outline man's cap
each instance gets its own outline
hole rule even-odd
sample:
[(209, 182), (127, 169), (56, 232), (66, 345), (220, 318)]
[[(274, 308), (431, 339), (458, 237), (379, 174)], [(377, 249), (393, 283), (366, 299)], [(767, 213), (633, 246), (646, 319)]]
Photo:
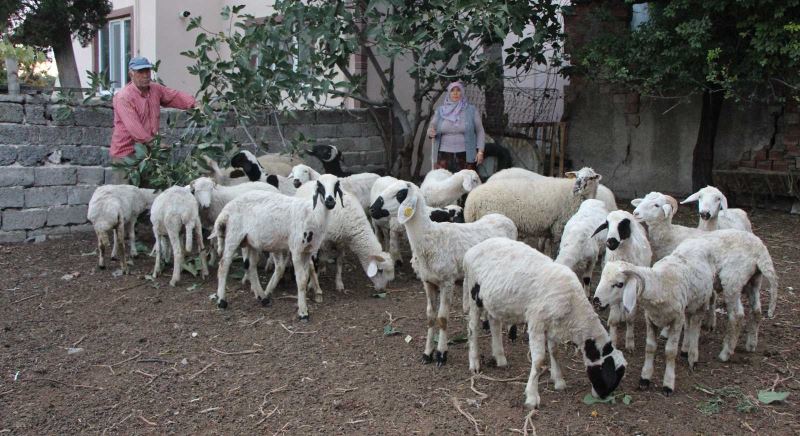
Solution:
[(150, 62), (146, 57), (135, 57), (130, 60), (128, 65), (130, 70), (152, 69), (153, 65)]

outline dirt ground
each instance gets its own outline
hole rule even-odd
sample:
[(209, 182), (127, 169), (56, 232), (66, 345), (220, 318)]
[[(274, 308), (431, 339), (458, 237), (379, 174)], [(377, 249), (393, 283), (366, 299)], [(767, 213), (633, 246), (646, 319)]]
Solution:
[[(384, 298), (376, 298), (364, 273), (350, 264), (345, 279), (349, 292), (336, 293), (330, 273), (320, 276), (326, 299), (322, 304), (310, 303), (311, 323), (297, 322), (293, 281), (282, 283), (272, 308), (260, 307), (248, 289), (230, 285), (228, 310), (218, 310), (209, 299), (217, 280), (200, 281), (185, 272), (180, 286), (169, 288), (167, 276), (152, 282), (143, 278), (152, 268), (152, 259), (144, 255), (136, 259), (131, 276), (113, 277), (113, 269), (96, 271), (93, 234), (37, 244), (0, 247), (0, 434), (160, 434), (167, 433), (190, 434), (457, 434), (522, 432), (528, 412), (523, 406), (523, 389), (530, 369), (525, 341), (505, 342), (510, 365), (506, 370), (485, 366), (483, 378), (469, 379), (466, 342), (451, 345), (446, 367), (421, 364), (426, 321), (423, 289), (408, 265), (403, 267)], [(682, 358), (677, 365), (676, 393), (668, 397), (661, 393), (659, 382), (663, 373), (663, 339), (659, 343), (653, 389), (636, 390), (643, 359), (644, 325), (637, 324), (637, 351), (625, 354), (629, 364), (615, 404), (584, 404), (583, 399), (590, 390), (580, 355), (572, 345), (563, 345), (562, 364), (568, 386), (566, 392), (555, 392), (546, 374), (540, 378), (541, 408), (532, 415), (526, 430), (546, 434), (610, 433), (615, 434), (800, 434), (800, 348), (796, 345), (800, 332), (800, 251), (797, 246), (800, 217), (762, 210), (752, 212), (755, 231), (768, 244), (781, 280), (777, 317), (763, 321), (757, 353), (747, 353), (740, 349), (729, 364), (716, 360), (725, 326), (701, 337), (700, 363), (693, 373)], [(755, 400), (759, 389), (789, 392), (786, 402), (766, 405)], [(454, 338), (466, 332), (457, 294), (449, 331)], [(685, 207), (679, 216), (682, 223), (695, 223)], [(397, 335), (383, 335), (391, 316)], [(490, 355), (488, 336), (481, 339), (481, 353)]]

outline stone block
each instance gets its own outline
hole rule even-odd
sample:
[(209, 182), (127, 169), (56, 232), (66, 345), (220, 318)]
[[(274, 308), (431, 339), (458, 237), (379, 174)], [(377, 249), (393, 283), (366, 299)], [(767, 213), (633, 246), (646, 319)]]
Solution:
[(311, 131), (311, 136), (314, 138), (319, 138), (328, 137), (326, 138), (336, 137), (338, 130), (336, 125), (330, 124), (320, 124), (312, 126)]
[(34, 168), (14, 167), (4, 167), (0, 169), (0, 187), (17, 186), (25, 187), (34, 185)]
[(77, 126), (100, 127), (113, 127), (113, 110), (105, 107), (87, 107), (79, 106), (75, 108), (73, 115)]
[(70, 232), (74, 234), (85, 233), (93, 232), (94, 231), (93, 227), (91, 223), (86, 223), (88, 224), (82, 224), (70, 226)]
[(62, 159), (64, 162), (68, 162), (74, 165), (87, 166), (97, 166), (108, 165), (110, 161), (108, 149), (102, 147), (90, 146), (64, 146), (59, 149), (62, 151)]
[(45, 236), (45, 239), (56, 239), (67, 236), (71, 233), (69, 226), (55, 226), (51, 227), (50, 226), (28, 231), (26, 239), (31, 240), (36, 240), (37, 237)]
[(77, 168), (69, 166), (49, 166), (47, 167), (38, 167), (34, 169), (34, 185), (39, 186), (68, 185), (72, 185), (76, 184), (77, 178)]
[(32, 103), (28, 103), (24, 106), (25, 118), (25, 123), (29, 124), (40, 125), (45, 125), (48, 121), (45, 115), (45, 107), (41, 104)]
[(55, 147), (49, 146), (29, 145), (31, 146), (21, 146), (17, 147), (17, 163), (24, 166), (37, 166), (44, 162), (47, 156), (55, 150)]
[(113, 129), (105, 127), (86, 127), (82, 129), (83, 138), (80, 144), (105, 147), (110, 147), (112, 133)]
[(316, 112), (316, 123), (325, 124), (338, 124), (343, 122), (352, 121), (348, 118), (343, 118), (341, 111), (337, 110), (320, 110)]
[(26, 233), (23, 229), (19, 231), (0, 231), (0, 244), (19, 243), (24, 242), (26, 238)]
[(105, 168), (99, 166), (97, 167), (79, 167), (77, 170), (77, 184), (94, 185), (100, 185), (104, 183), (105, 179)]
[(83, 130), (79, 128), (68, 126), (39, 126), (38, 131), (39, 145), (79, 145), (83, 143)]
[(27, 126), (16, 124), (5, 124), (0, 126), (0, 143), (12, 145), (21, 145), (34, 144), (38, 143), (38, 135), (37, 128), (32, 126)]
[(377, 125), (374, 123), (363, 123), (362, 125), (361, 123), (363, 135), (361, 136), (381, 136), (381, 132)]
[(353, 138), (354, 144), (352, 148), (353, 151), (366, 151), (383, 150), (383, 143), (381, 138), (373, 136), (374, 137), (369, 137)]
[(13, 123), (22, 123), (24, 118), (24, 108), (22, 104), (12, 103), (0, 103), (0, 122)]
[(88, 205), (77, 205), (73, 206), (53, 207), (47, 210), (47, 226), (56, 226), (70, 224), (82, 224), (87, 222), (87, 215)]
[(353, 138), (335, 138), (326, 142), (337, 147), (340, 152), (353, 151), (355, 150), (355, 142)]
[(363, 152), (362, 164), (367, 166), (372, 165), (383, 165), (385, 152), (382, 150), (378, 151), (371, 151)]
[(18, 95), (0, 94), (0, 102), (15, 103), (23, 103), (25, 100), (26, 95)]
[(113, 168), (109, 167), (105, 168), (104, 183), (105, 184), (114, 184), (115, 182), (115, 177)]
[(51, 120), (51, 125), (56, 126), (70, 126), (75, 125), (75, 119), (74, 117), (75, 107), (71, 106), (54, 104), (46, 107), (45, 118)]
[(49, 187), (35, 188), (29, 188), (25, 189), (25, 207), (29, 208), (54, 206), (67, 204), (68, 198), (68, 186), (47, 186)]
[(343, 123), (359, 123), (372, 122), (373, 118), (372, 117), (367, 109), (352, 109), (354, 110), (340, 111)]
[(24, 189), (21, 187), (11, 187), (7, 188), (0, 188), (0, 210), (7, 208), (20, 208), (24, 207)]
[(343, 138), (349, 138), (360, 137), (364, 136), (363, 128), (361, 124), (353, 123), (346, 123), (338, 125), (338, 129), (337, 136)]
[[(281, 126), (292, 124), (303, 125), (310, 125), (319, 122), (317, 119), (318, 112), (314, 111), (295, 111), (285, 114), (279, 114), (278, 119)], [(274, 116), (269, 116), (270, 124), (274, 124), (275, 120)]]
[(46, 222), (48, 213), (46, 209), (27, 209), (25, 210), (7, 210), (3, 212), (3, 217), (2, 221), (4, 231), (37, 229), (43, 226)]
[(16, 161), (18, 152), (16, 147), (11, 145), (0, 145), (0, 166), (5, 166), (13, 164)]

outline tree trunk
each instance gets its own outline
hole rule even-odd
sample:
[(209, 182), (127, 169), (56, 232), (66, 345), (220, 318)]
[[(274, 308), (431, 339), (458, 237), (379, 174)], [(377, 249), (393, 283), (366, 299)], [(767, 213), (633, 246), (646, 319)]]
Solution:
[(64, 88), (76, 88), (73, 92), (78, 98), (82, 98), (80, 78), (74, 54), (71, 35), (65, 35), (63, 43), (53, 47), (54, 55), (56, 61), (60, 86)]
[(18, 95), (20, 92), (20, 87), (18, 77), (18, 70), (19, 70), (17, 58), (13, 56), (9, 56), (5, 58), (5, 65), (7, 78), (8, 94), (11, 95)]
[(496, 142), (502, 137), (505, 131), (505, 110), (504, 91), (503, 68), (503, 49), (502, 42), (490, 42), (484, 46), (484, 52), (488, 60), (493, 64), (486, 81), (487, 85), (484, 89), (486, 117), (484, 127), (487, 133), (494, 138)]
[(700, 124), (696, 143), (693, 151), (692, 174), (692, 185), (693, 193), (713, 183), (712, 174), (714, 159), (714, 145), (718, 127), (718, 123), (722, 104), (724, 97), (723, 93), (717, 90), (706, 90), (703, 95)]

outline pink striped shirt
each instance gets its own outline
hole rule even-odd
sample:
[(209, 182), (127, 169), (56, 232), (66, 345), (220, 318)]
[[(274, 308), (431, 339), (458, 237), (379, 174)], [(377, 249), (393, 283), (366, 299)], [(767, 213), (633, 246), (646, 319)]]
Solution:
[(142, 143), (150, 141), (159, 132), (160, 106), (182, 109), (188, 109), (194, 106), (197, 101), (189, 94), (166, 87), (151, 81), (149, 91), (142, 93), (133, 83), (129, 83), (113, 97), (114, 121), (114, 127), (111, 141), (110, 156), (115, 158), (128, 156), (134, 152), (134, 143)]

